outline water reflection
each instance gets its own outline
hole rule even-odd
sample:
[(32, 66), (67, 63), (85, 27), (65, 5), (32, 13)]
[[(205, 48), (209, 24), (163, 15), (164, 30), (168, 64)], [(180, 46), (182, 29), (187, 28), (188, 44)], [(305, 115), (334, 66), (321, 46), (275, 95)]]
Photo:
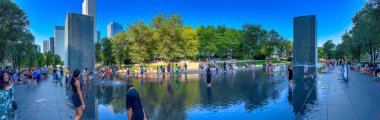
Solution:
[[(211, 87), (207, 86), (205, 74), (183, 74), (180, 76), (173, 76), (157, 75), (157, 77), (143, 78), (128, 77), (122, 80), (107, 81), (103, 84), (100, 82), (94, 82), (91, 94), (94, 93), (96, 110), (95, 114), (96, 118), (103, 119), (126, 119), (125, 101), (126, 89), (126, 84), (133, 84), (140, 93), (144, 109), (146, 114), (149, 119), (207, 119), (205, 115), (214, 119), (220, 119), (233, 118), (238, 115), (245, 119), (257, 118), (269, 116), (276, 118), (276, 114), (281, 119), (285, 114), (289, 119), (293, 119), (300, 115), (305, 114), (305, 104), (313, 104), (316, 100), (316, 95), (317, 91), (313, 88), (317, 77), (317, 68), (308, 68), (308, 72), (304, 74), (304, 68), (294, 68), (294, 86), (289, 86), (286, 73), (283, 77), (281, 72), (277, 70), (272, 73), (268, 73), (264, 70), (250, 70), (213, 74)], [(116, 85), (112, 83), (117, 81), (121, 83)], [(280, 107), (281, 110), (275, 109)]]
[[(295, 86), (292, 93), (294, 99), (292, 104), (294, 113), (296, 113), (298, 117), (298, 115), (304, 115), (306, 107), (305, 104), (314, 104), (314, 101), (315, 103), (317, 97), (316, 96), (317, 92), (314, 86), (316, 85), (317, 72), (317, 68), (316, 67), (312, 67), (306, 68), (303, 66), (299, 66), (301, 67), (295, 67), (294, 70), (295, 78), (294, 76)], [(306, 73), (305, 70), (305, 69), (307, 69)]]

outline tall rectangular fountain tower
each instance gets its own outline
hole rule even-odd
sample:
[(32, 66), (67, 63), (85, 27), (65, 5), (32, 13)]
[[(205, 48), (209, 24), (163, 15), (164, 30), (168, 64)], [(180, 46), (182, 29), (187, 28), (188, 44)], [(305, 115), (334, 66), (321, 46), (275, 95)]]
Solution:
[(307, 15), (309, 16), (304, 16), (294, 17), (294, 23), (293, 25), (294, 29), (293, 38), (294, 42), (293, 49), (293, 64), (297, 66), (298, 65), (307, 65), (311, 64), (312, 65), (316, 65), (318, 61), (317, 39), (316, 37), (317, 25), (316, 16), (314, 15)]
[(66, 66), (73, 70), (77, 69), (84, 70), (82, 69), (87, 68), (91, 69), (94, 68), (95, 60), (95, 55), (94, 34), (94, 28), (93, 24), (94, 20), (92, 16), (89, 16), (81, 14), (72, 13), (68, 13), (66, 18), (65, 29), (65, 61), (65, 66)]

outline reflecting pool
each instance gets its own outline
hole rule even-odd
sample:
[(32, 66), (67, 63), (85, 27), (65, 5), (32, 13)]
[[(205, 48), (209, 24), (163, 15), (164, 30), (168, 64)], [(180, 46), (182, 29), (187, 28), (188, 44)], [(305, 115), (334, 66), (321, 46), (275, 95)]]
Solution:
[(86, 101), (89, 107), (85, 114), (88, 118), (103, 119), (127, 119), (125, 100), (126, 90), (126, 84), (133, 84), (140, 94), (143, 106), (148, 119), (178, 120), (183, 119), (280, 119), (293, 119), (302, 118), (305, 113), (312, 109), (318, 99), (318, 91), (315, 87), (318, 76), (317, 72), (317, 68), (309, 68), (307, 74), (304, 74), (304, 67), (296, 67), (294, 71), (294, 78), (292, 86), (289, 84), (287, 75), (276, 69), (272, 74), (262, 69), (249, 69), (216, 74), (213, 72), (211, 87), (208, 87), (205, 78), (205, 74), (184, 74), (177, 76), (148, 75), (143, 78), (131, 77), (122, 78), (118, 80), (107, 80), (103, 83), (99, 80), (95, 80), (90, 86), (86, 87), (88, 95), (94, 99), (90, 101)]

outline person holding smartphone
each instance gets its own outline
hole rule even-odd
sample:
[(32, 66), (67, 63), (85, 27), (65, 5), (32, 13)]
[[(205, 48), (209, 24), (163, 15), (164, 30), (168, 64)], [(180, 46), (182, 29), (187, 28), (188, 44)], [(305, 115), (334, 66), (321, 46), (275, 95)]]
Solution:
[(85, 109), (85, 104), (82, 93), (82, 88), (83, 86), (82, 81), (79, 80), (80, 76), (80, 70), (78, 69), (76, 69), (73, 74), (72, 78), (70, 82), (72, 89), (72, 102), (75, 108), (75, 116), (74, 120), (80, 120), (83, 114), (83, 110)]

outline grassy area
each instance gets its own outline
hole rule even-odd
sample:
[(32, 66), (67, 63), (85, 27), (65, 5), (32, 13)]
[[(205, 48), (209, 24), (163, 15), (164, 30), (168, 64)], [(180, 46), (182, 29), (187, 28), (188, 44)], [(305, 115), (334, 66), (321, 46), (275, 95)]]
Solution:
[[(143, 66), (146, 67), (144, 68), (148, 70), (151, 69), (156, 70), (158, 66), (159, 67), (162, 65), (166, 70), (167, 65), (163, 64), (147, 64)], [(122, 68), (131, 68), (133, 70), (138, 70), (139, 68), (139, 66), (137, 65), (125, 65), (127, 66), (119, 67), (119, 69)], [(171, 67), (172, 69), (175, 68), (175, 64), (171, 64)], [(183, 67), (183, 65), (179, 64), (178, 65), (179, 67)]]
[[(256, 61), (254, 63), (254, 61), (240, 62), (236, 63), (241, 66), (241, 65), (252, 64), (256, 63), (256, 65), (261, 65), (266, 64), (264, 63), (268, 61), (266, 60), (260, 60)], [(274, 64), (283, 63), (291, 63), (288, 61), (284, 61), (286, 60), (280, 61), (275, 60), (271, 62)]]

